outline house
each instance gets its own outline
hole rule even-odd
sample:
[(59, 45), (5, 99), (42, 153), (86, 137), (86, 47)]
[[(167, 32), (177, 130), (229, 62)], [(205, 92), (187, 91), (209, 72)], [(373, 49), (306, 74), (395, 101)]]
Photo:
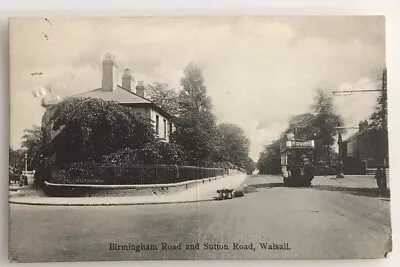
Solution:
[[(343, 158), (344, 168), (345, 174), (365, 174), (367, 168), (376, 168), (378, 164), (382, 163), (383, 148), (384, 144), (380, 141), (381, 139), (378, 130), (371, 128), (364, 128), (366, 129), (361, 129), (343, 141), (342, 145), (343, 153)], [(388, 154), (384, 156), (387, 158)]]
[[(145, 88), (143, 81), (139, 81), (135, 87), (134, 84), (134, 79), (130, 69), (125, 69), (120, 83), (119, 85), (117, 80), (115, 58), (111, 55), (107, 53), (102, 63), (102, 87), (82, 93), (70, 96), (68, 97), (81, 98), (94, 98), (101, 99), (105, 101), (114, 101), (126, 106), (131, 107), (137, 115), (148, 119), (152, 122), (156, 135), (158, 139), (166, 142), (170, 142), (170, 134), (174, 131), (173, 116), (145, 97)], [(54, 112), (54, 104), (58, 101), (52, 100), (44, 100), (42, 104), (46, 109), (42, 122), (42, 126), (44, 130), (45, 140), (51, 140), (57, 133), (53, 132), (49, 123), (50, 118)]]

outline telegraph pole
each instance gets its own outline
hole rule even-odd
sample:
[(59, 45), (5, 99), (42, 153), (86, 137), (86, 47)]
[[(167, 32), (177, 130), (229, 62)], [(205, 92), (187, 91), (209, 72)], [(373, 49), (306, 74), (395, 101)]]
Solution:
[(386, 165), (388, 145), (388, 135), (387, 114), (387, 70), (386, 67), (383, 71), (382, 76), (382, 86), (381, 90), (382, 90), (381, 96), (382, 106), (382, 112), (381, 116), (382, 122), (382, 152), (383, 174), (383, 190), (386, 192), (387, 188)]
[(336, 165), (337, 171), (336, 179), (337, 178), (344, 178), (344, 172), (343, 155), (343, 142), (341, 133), (339, 131), (338, 137), (338, 141), (337, 141), (339, 153), (339, 162), (337, 167)]

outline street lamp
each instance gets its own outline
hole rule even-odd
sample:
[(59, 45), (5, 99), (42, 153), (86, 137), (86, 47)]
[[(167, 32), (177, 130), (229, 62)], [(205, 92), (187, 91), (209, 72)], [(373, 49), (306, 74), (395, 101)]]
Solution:
[(27, 167), (28, 155), (26, 151), (25, 156), (25, 174), (23, 175), (27, 175)]

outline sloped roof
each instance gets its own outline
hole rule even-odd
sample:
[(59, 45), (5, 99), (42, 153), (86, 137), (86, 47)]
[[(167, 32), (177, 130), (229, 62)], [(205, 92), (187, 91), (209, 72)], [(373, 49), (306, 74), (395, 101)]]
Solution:
[(90, 91), (78, 94), (71, 96), (72, 97), (80, 97), (84, 98), (88, 97), (101, 99), (107, 101), (114, 101), (118, 102), (122, 104), (142, 104), (146, 103), (150, 104), (153, 103), (153, 102), (145, 98), (140, 96), (135, 93), (124, 88), (118, 85), (117, 85), (113, 91), (110, 91), (102, 90), (102, 88), (95, 89)]
[(169, 118), (173, 118), (173, 116), (150, 100), (135, 93), (118, 85), (111, 91), (102, 90), (102, 88), (95, 89), (90, 91), (70, 96), (70, 97), (83, 98), (94, 98), (101, 99), (105, 101), (115, 101), (121, 104), (129, 105), (134, 106), (149, 106), (153, 108), (165, 116)]
[(366, 128), (366, 129), (359, 131), (356, 132), (344, 140), (343, 142), (348, 142), (363, 134), (368, 132), (372, 130), (372, 128)]

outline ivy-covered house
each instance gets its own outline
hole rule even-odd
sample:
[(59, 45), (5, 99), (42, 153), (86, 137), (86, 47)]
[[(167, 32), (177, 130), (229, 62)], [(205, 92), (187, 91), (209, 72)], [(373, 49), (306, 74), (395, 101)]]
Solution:
[[(102, 63), (102, 76), (101, 87), (82, 93), (70, 96), (68, 97), (83, 98), (94, 98), (101, 99), (105, 101), (113, 101), (132, 108), (138, 116), (148, 119), (152, 122), (155, 132), (157, 138), (168, 143), (170, 140), (170, 135), (174, 130), (173, 116), (145, 97), (145, 87), (142, 81), (138, 81), (135, 87), (135, 82), (130, 69), (125, 69), (121, 79), (117, 80), (116, 70), (117, 66), (114, 57), (110, 54), (107, 53)], [(42, 126), (44, 133), (44, 139), (46, 143), (58, 134), (52, 130), (52, 126), (50, 123), (50, 119), (54, 112), (54, 105), (61, 99), (57, 98), (53, 98), (51, 99), (44, 99), (42, 103), (46, 110), (42, 120)]]

